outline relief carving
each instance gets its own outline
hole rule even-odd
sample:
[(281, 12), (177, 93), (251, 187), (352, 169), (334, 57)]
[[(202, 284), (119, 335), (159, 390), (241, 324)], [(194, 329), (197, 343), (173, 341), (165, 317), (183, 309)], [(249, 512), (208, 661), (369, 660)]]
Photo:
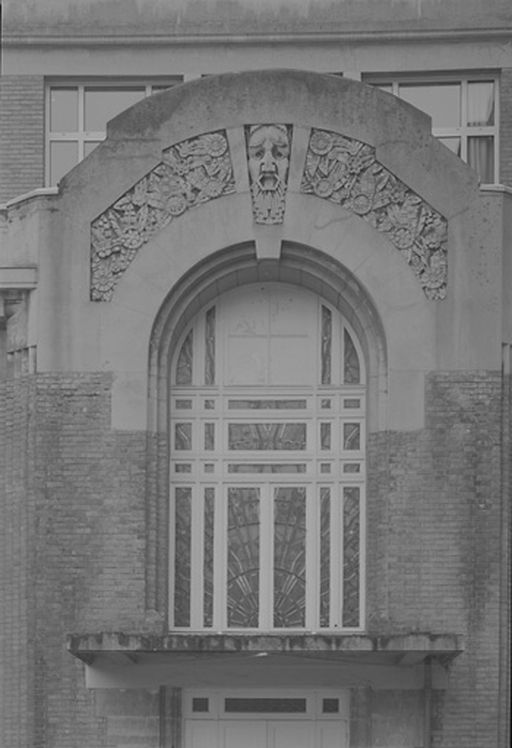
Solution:
[(289, 169), (291, 136), (291, 127), (280, 124), (263, 124), (246, 127), (247, 154), (250, 186), (254, 219), (257, 224), (277, 224), (282, 223), (284, 215), (288, 173)]
[(385, 234), (400, 252), (418, 278), (427, 298), (433, 300), (445, 299), (447, 280), (447, 220), (376, 160), (374, 148), (357, 140), (345, 137), (333, 132), (312, 129), (301, 186), (301, 193), (312, 194), (338, 204), (360, 216), (377, 230)]
[(224, 132), (212, 132), (179, 143), (163, 151), (162, 162), (140, 180), (110, 207), (91, 223), (91, 299), (95, 301), (110, 301), (117, 283), (140, 249), (156, 232), (189, 209), (236, 190), (227, 140)]

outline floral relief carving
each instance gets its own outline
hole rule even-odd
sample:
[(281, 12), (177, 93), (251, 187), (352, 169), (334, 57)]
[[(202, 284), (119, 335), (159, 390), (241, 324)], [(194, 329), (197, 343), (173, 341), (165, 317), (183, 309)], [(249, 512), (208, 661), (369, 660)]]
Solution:
[(248, 166), (254, 221), (259, 224), (278, 224), (283, 222), (290, 157), (291, 127), (281, 124), (262, 124), (245, 127), (246, 134)]
[(433, 300), (443, 299), (446, 295), (447, 273), (447, 220), (376, 160), (374, 148), (360, 141), (327, 131), (312, 129), (301, 185), (301, 192), (318, 196), (338, 204), (360, 216), (377, 230), (385, 234), (400, 252), (418, 278), (427, 298)]
[(236, 190), (227, 140), (224, 132), (217, 131), (183, 141), (163, 151), (162, 162), (140, 180), (91, 224), (91, 299), (95, 301), (109, 301), (119, 280), (142, 246), (159, 230), (189, 209)]

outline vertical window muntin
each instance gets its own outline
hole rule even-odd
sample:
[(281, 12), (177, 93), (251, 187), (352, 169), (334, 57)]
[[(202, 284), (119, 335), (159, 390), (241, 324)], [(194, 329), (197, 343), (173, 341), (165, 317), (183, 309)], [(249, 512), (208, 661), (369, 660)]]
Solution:
[[(138, 101), (182, 81), (182, 76), (175, 76), (167, 80), (159, 81), (113, 81), (109, 83), (58, 81), (51, 82), (46, 88), (46, 117), (45, 182), (47, 186), (54, 186), (63, 175), (81, 161), (100, 143), (106, 138), (106, 121)], [(91, 103), (90, 96), (102, 92), (114, 95), (118, 92), (122, 95), (132, 92), (133, 96), (126, 99), (120, 104), (121, 108), (114, 107), (107, 116), (102, 127), (92, 129), (91, 125), (97, 125), (99, 121), (91, 122), (86, 106)], [(57, 150), (69, 152), (62, 162), (62, 166), (55, 174), (55, 161), (54, 156)], [(66, 111), (62, 106), (56, 107), (56, 99), (66, 92), (71, 105)], [(59, 108), (61, 117), (56, 118)]]
[[(342, 319), (337, 309), (318, 301), (318, 362), (316, 391), (278, 386), (265, 389), (222, 386), (224, 343), (217, 330), (215, 341), (215, 383), (206, 384), (207, 315), (221, 325), (222, 298), (216, 305), (209, 305), (184, 332), (176, 347), (171, 369), (172, 402), (193, 401), (188, 411), (172, 408), (172, 423), (192, 422), (192, 448), (188, 454), (182, 451), (171, 456), (171, 477), (192, 486), (193, 503), (198, 504), (194, 516), (201, 517), (193, 534), (199, 534), (192, 562), (195, 568), (190, 576), (198, 587), (192, 595), (190, 627), (174, 626), (170, 600), (170, 624), (173, 629), (248, 631), (256, 627), (228, 627), (227, 589), (228, 551), (225, 540), (228, 517), (228, 488), (254, 485), (259, 480), (261, 521), (266, 525), (261, 531), (259, 583), (260, 605), (257, 628), (261, 630), (290, 631), (312, 630), (333, 631), (360, 631), (364, 621), (364, 456), (365, 394), (363, 356), (355, 333)], [(306, 534), (306, 611), (302, 626), (275, 627), (273, 610), (274, 578), (272, 562), (274, 555), (274, 493), (280, 488), (305, 490), (307, 523)], [(358, 626), (343, 626), (343, 581), (338, 572), (343, 560), (343, 486), (358, 486), (361, 499), (360, 544), (361, 554), (359, 596), (360, 606)], [(260, 423), (269, 434), (275, 426), (283, 438), (283, 424), (301, 426), (307, 422), (307, 433), (305, 446), (285, 449), (278, 438), (276, 449), (230, 450), (229, 423)], [(206, 511), (204, 489), (208, 485), (214, 497), (215, 551), (213, 618), (208, 618), (204, 602), (204, 526)], [(329, 537), (329, 602), (323, 606), (323, 621), (320, 608), (321, 580), (321, 510), (320, 491), (329, 492), (329, 516), (332, 520)], [(332, 319), (332, 383), (322, 385), (321, 344), (322, 307), (328, 308)], [(194, 343), (193, 362), (193, 380), (190, 386), (176, 386), (176, 364), (183, 342), (192, 330)], [(344, 384), (343, 343), (345, 332), (349, 334), (360, 361), (361, 383)], [(343, 449), (344, 429), (346, 423), (359, 426), (359, 448)], [(215, 425), (215, 450), (204, 453), (206, 423)], [(173, 471), (172, 462), (191, 459), (191, 473), (177, 476)], [(358, 471), (344, 471), (347, 464)], [(240, 466), (242, 472), (233, 472), (232, 467)], [(328, 464), (328, 473), (321, 468)], [(206, 476), (206, 461), (210, 467)]]
[[(410, 75), (398, 76), (370, 75), (364, 76), (365, 81), (408, 101), (407, 89), (426, 87), (458, 87), (460, 94), (458, 113), (459, 122), (437, 124), (433, 119), (431, 133), (479, 173), (481, 183), (499, 183), (499, 78), (491, 73), (459, 76), (447, 75), (430, 76)], [(471, 123), (471, 108), (472, 92), (485, 83), (493, 85), (492, 123)], [(491, 139), (492, 156), (485, 173), (481, 173), (475, 160), (478, 150), (472, 147), (479, 141), (483, 143), (484, 139)], [(414, 102), (413, 105), (422, 110), (421, 102)]]

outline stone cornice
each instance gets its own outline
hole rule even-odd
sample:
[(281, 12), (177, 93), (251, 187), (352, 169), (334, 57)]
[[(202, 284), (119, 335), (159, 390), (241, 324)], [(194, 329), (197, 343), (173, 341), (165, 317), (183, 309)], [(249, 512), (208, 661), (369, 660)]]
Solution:
[(26, 46), (43, 46), (61, 47), (84, 46), (131, 46), (135, 44), (143, 44), (148, 46), (230, 44), (234, 45), (275, 43), (311, 44), (344, 43), (420, 42), (477, 41), (512, 41), (512, 27), (499, 28), (400, 30), (311, 32), (298, 33), (200, 34), (128, 34), (80, 35), (63, 32), (59, 34), (4, 34), (3, 41), (4, 48)]

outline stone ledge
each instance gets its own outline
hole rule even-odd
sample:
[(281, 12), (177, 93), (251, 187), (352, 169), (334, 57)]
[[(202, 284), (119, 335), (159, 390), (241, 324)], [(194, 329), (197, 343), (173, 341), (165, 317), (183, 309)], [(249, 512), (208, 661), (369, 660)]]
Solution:
[(157, 635), (116, 632), (100, 632), (93, 634), (70, 634), (67, 638), (67, 650), (86, 662), (96, 655), (111, 653), (120, 653), (130, 655), (153, 653), (163, 654), (234, 653), (301, 654), (314, 653), (316, 657), (324, 654), (330, 658), (349, 653), (365, 655), (377, 654), (401, 656), (414, 655), (419, 660), (429, 656), (452, 658), (464, 650), (461, 635), (446, 633), (415, 633), (384, 636), (324, 634), (308, 633), (300, 634), (206, 634), (197, 632)]

